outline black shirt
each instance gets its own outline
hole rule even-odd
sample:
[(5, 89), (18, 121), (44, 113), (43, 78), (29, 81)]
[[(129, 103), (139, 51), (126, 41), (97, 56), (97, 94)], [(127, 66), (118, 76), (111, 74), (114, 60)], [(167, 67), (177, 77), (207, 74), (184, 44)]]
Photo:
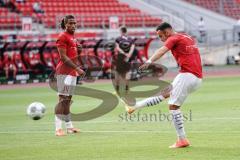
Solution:
[(118, 43), (120, 49), (121, 49), (126, 53), (128, 53), (129, 52), (132, 45), (133, 43), (134, 45), (134, 41), (131, 37), (125, 36), (121, 36), (116, 39), (116, 43)]

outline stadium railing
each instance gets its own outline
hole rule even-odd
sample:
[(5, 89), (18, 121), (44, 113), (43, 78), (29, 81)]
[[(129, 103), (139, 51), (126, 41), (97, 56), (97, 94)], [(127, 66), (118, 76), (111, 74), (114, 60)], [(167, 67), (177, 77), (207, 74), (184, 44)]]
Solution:
[[(3, 47), (0, 51), (0, 83), (6, 83), (9, 81), (5, 78), (4, 69), (4, 61), (5, 57), (9, 55), (8, 52), (12, 52), (15, 54), (10, 54), (11, 59), (15, 60), (16, 66), (18, 71), (17, 78), (14, 82), (18, 83), (22, 83), (32, 82), (34, 79), (39, 81), (43, 81), (47, 80), (50, 73), (55, 70), (56, 65), (59, 59), (59, 56), (56, 49), (55, 42), (50, 41), (38, 42), (28, 42), (6, 42)], [(83, 45), (83, 50), (80, 56), (81, 63), (84, 69), (86, 70), (89, 77), (98, 77), (103, 78), (104, 72), (109, 72), (109, 69), (111, 69), (112, 61), (116, 52), (115, 47), (115, 41), (113, 40), (100, 39), (100, 40), (93, 39), (91, 40), (81, 40), (81, 44)], [(147, 52), (151, 39), (138, 38), (140, 39), (136, 39), (136, 48), (139, 52), (136, 61), (142, 63), (146, 61), (147, 57)], [(32, 65), (32, 61), (34, 64), (34, 61), (38, 61), (39, 65), (36, 67)], [(23, 71), (19, 67), (20, 61), (22, 66), (24, 66)], [(15, 53), (17, 53), (17, 58)]]

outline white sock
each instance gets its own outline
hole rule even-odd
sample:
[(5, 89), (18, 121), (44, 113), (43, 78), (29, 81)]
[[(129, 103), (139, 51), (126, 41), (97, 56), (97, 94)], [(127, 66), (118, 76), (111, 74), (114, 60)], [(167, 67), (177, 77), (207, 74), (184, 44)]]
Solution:
[(57, 114), (59, 115), (55, 115), (55, 125), (56, 131), (60, 129), (62, 129), (62, 121), (61, 116), (63, 115)]
[(65, 125), (67, 129), (72, 128), (73, 128), (73, 126), (72, 121), (67, 121), (69, 122), (65, 122)]
[(139, 101), (138, 103), (137, 101), (134, 107), (136, 109), (138, 109), (151, 106), (159, 104), (159, 103), (165, 99), (162, 95), (158, 96), (152, 97)]
[(66, 128), (73, 128), (73, 125), (71, 119), (71, 115), (69, 114), (67, 115), (65, 115), (65, 124)]
[(180, 139), (184, 139), (186, 136), (184, 128), (184, 125), (183, 116), (180, 109), (176, 110), (170, 110), (171, 113), (173, 117), (173, 123), (175, 127), (177, 134), (178, 138)]

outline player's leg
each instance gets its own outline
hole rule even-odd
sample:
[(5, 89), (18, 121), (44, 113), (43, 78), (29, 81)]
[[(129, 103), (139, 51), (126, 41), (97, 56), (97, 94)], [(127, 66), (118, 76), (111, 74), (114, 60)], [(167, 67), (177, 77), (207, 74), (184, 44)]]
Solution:
[(122, 90), (122, 86), (124, 85), (125, 87), (125, 91), (127, 87), (128, 89), (128, 84), (125, 77), (126, 77), (126, 73), (119, 73), (117, 70), (115, 73), (115, 86), (116, 94), (121, 97), (123, 96), (123, 93), (121, 92)]
[(65, 123), (65, 125), (67, 129), (69, 128), (73, 128), (73, 126), (71, 120), (70, 111), (70, 107), (72, 102), (71, 100), (72, 96), (64, 96), (64, 99), (62, 99), (64, 107), (63, 105), (63, 113), (64, 117), (63, 119)]
[(55, 108), (55, 129), (56, 133), (55, 131), (56, 136), (64, 136), (65, 134), (62, 128), (62, 121), (63, 121), (65, 117), (64, 116), (64, 107), (66, 106), (65, 102), (66, 103), (67, 96), (61, 95), (59, 95), (59, 101)]
[(67, 131), (67, 133), (76, 133), (80, 132), (80, 129), (74, 127), (72, 122), (71, 119), (70, 107), (72, 103), (72, 96), (68, 96), (68, 100), (67, 98), (64, 108), (64, 118), (65, 124)]
[(179, 81), (181, 74), (178, 74), (173, 81), (171, 85), (171, 86), (166, 87), (161, 93), (159, 96), (150, 97), (146, 99), (139, 101), (138, 100), (134, 106), (130, 106), (126, 105), (125, 106), (126, 111), (130, 114), (134, 112), (135, 110), (140, 109), (146, 107), (154, 106), (157, 105), (161, 102), (167, 98), (171, 97), (170, 96), (170, 92), (172, 92), (171, 89), (177, 88), (174, 86), (176, 86), (180, 83)]
[(129, 91), (129, 81), (131, 78), (131, 72), (130, 71), (128, 72), (124, 75), (123, 74), (124, 77), (123, 78), (125, 86), (125, 93), (127, 94)]
[[(119, 92), (120, 97), (121, 97), (125, 96), (128, 92), (129, 90), (129, 86), (130, 72), (125, 72), (123, 73), (119, 73), (119, 80), (121, 83), (122, 84), (118, 87), (120, 87)], [(120, 90), (122, 91), (124, 92), (120, 92)], [(122, 88), (123, 87), (125, 88)]]
[(134, 106), (130, 106), (126, 105), (125, 106), (126, 111), (130, 114), (134, 112), (136, 110), (146, 107), (154, 106), (157, 105), (165, 99), (169, 97), (170, 95), (170, 90), (166, 89), (164, 92), (160, 92), (162, 93), (158, 96), (150, 97), (140, 101), (137, 101), (135, 105)]
[(67, 86), (68, 88), (66, 94), (68, 95), (68, 99), (67, 97), (66, 102), (64, 108), (64, 118), (65, 124), (67, 131), (67, 133), (76, 133), (80, 132), (80, 129), (74, 127), (72, 123), (71, 118), (70, 107), (72, 103), (72, 95), (74, 95), (74, 93), (77, 81), (77, 77), (69, 75), (67, 75), (64, 81), (65, 81), (66, 88)]
[(139, 109), (146, 107), (154, 106), (157, 105), (165, 99), (169, 97), (168, 95), (162, 96), (164, 95), (160, 95), (158, 96), (150, 97), (146, 99), (136, 102), (137, 103), (133, 106), (125, 105), (125, 107), (126, 111), (130, 114)]
[(172, 148), (180, 148), (189, 146), (190, 144), (186, 137), (186, 132), (185, 134), (184, 126), (183, 115), (180, 109), (180, 106), (182, 106), (188, 95), (194, 91), (199, 87), (201, 83), (201, 79), (197, 78), (197, 77), (190, 73), (181, 73), (174, 79), (173, 84), (173, 88), (170, 94), (169, 102), (169, 108), (171, 115), (172, 113), (174, 127), (175, 127), (178, 139), (176, 143), (169, 147)]
[(59, 101), (55, 109), (55, 121), (56, 131), (56, 135), (59, 136), (65, 135), (64, 131), (62, 129), (62, 123), (63, 121), (66, 122), (66, 120), (69, 121), (70, 113), (69, 108), (71, 104), (71, 100), (74, 89), (74, 86), (71, 84), (75, 84), (76, 86), (76, 77), (74, 77), (67, 75), (57, 75), (57, 86), (59, 98)]
[(61, 136), (65, 135), (62, 129), (62, 121), (64, 121), (66, 126), (67, 132), (68, 133), (76, 133), (80, 131), (79, 129), (73, 127), (73, 125), (71, 120), (70, 107), (72, 102), (71, 98), (73, 97), (70, 95), (69, 96), (63, 95), (59, 95), (59, 102), (57, 106), (56, 107), (55, 112), (55, 116), (56, 134), (57, 136)]
[(67, 101), (63, 100), (67, 98), (65, 97), (66, 93), (66, 88), (64, 84), (64, 82), (65, 76), (63, 75), (56, 75), (57, 82), (58, 96), (59, 98), (58, 103), (55, 108), (55, 135), (58, 136), (64, 136), (65, 134), (62, 128), (62, 123), (64, 119), (64, 108), (65, 104), (63, 104)]
[(120, 95), (120, 83), (122, 79), (121, 79), (122, 77), (121, 76), (123, 68), (122, 65), (123, 67), (123, 55), (119, 53), (117, 55), (116, 61), (115, 76), (115, 85), (114, 83), (116, 92), (117, 95)]
[(169, 148), (180, 148), (189, 146), (190, 144), (186, 137), (185, 129), (184, 128), (184, 124), (183, 115), (180, 109), (180, 106), (174, 105), (169, 105), (169, 109), (171, 114), (172, 114), (173, 119), (172, 121), (174, 125), (177, 135), (178, 139), (177, 139), (176, 143), (172, 144), (174, 145), (169, 146)]
[(120, 87), (120, 75), (117, 70), (116, 72), (115, 70), (115, 89), (117, 94), (119, 95)]

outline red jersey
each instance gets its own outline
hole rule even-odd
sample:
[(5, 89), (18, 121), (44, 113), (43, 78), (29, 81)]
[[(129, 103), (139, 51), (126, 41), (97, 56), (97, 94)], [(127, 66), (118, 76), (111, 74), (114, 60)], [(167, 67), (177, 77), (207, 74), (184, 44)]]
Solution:
[[(76, 65), (77, 63), (77, 42), (75, 38), (74, 40), (74, 35), (70, 34), (66, 32), (61, 32), (63, 33), (60, 33), (56, 43), (57, 47), (60, 48), (66, 49), (66, 54)], [(61, 59), (60, 59), (58, 63), (56, 68), (56, 72), (57, 74), (68, 75), (76, 76), (78, 75), (75, 69), (74, 69), (63, 63)]]
[(201, 60), (198, 48), (197, 47), (194, 40), (189, 36), (185, 34), (182, 34), (178, 33), (168, 38), (164, 45), (171, 51), (178, 64), (180, 67), (180, 72), (187, 72), (191, 73), (195, 75), (199, 78), (202, 78), (202, 69)]

